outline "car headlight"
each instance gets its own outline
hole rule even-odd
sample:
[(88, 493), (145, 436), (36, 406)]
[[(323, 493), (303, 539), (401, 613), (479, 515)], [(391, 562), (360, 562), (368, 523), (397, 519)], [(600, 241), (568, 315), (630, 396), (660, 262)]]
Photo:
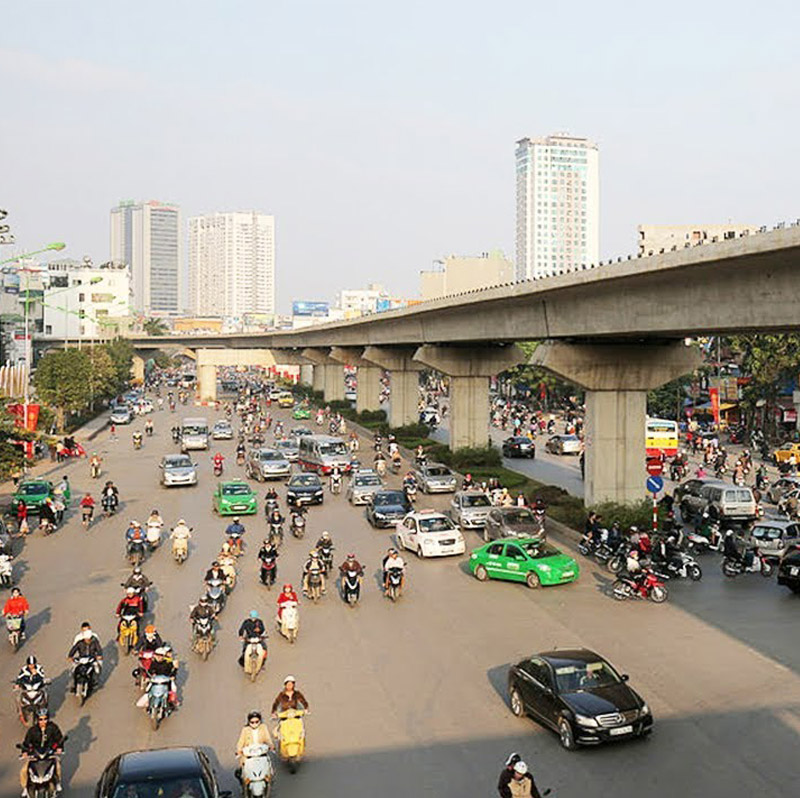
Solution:
[(576, 714), (575, 717), (576, 722), (580, 725), (586, 727), (596, 728), (598, 725), (597, 721), (592, 717)]
[(386, 514), (378, 512), (374, 512), (374, 517), (377, 519), (386, 519)]
[(639, 711), (639, 718), (644, 717), (650, 714), (650, 710), (647, 704), (645, 703), (644, 703)]

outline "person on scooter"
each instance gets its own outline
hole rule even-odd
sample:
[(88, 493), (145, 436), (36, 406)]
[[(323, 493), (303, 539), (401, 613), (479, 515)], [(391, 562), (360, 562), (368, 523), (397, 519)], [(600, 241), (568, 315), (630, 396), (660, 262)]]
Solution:
[(273, 566), (267, 570), (271, 571), (269, 577), (270, 584), (274, 584), (277, 574), (277, 560), (279, 556), (278, 550), (270, 538), (262, 541), (262, 545), (258, 553), (258, 560), (261, 565)]
[(389, 569), (400, 569), (402, 573), (400, 586), (401, 592), (404, 586), (405, 574), (405, 564), (403, 560), (399, 555), (396, 549), (390, 548), (387, 555), (383, 558), (382, 567), (383, 582), (385, 594), (388, 594), (389, 587), (388, 576)]
[(29, 655), (14, 682), (18, 686), (33, 689), (40, 689), (45, 686), (46, 678), (44, 670), (38, 662), (36, 655)]
[(204, 581), (208, 586), (208, 583), (214, 580), (218, 580), (224, 583), (226, 578), (225, 574), (218, 561), (214, 560), (212, 563), (211, 568), (205, 573)]
[(243, 753), (244, 749), (252, 745), (264, 745), (268, 746), (270, 750), (275, 751), (275, 746), (268, 728), (263, 722), (261, 713), (257, 710), (251, 710), (247, 716), (247, 723), (241, 731), (236, 746), (236, 755), (238, 760), (239, 766), (235, 771), (236, 780), (241, 780), (242, 769), (244, 768), (245, 757)]
[[(138, 621), (140, 621), (144, 613), (143, 596), (136, 593), (135, 587), (127, 587), (125, 596), (120, 601), (117, 606), (115, 613), (117, 618), (121, 618), (122, 613), (126, 609), (130, 609), (136, 612)], [(119, 623), (116, 631), (119, 633)]]
[(81, 510), (81, 517), (88, 516), (88, 520), (92, 521), (95, 505), (95, 501), (88, 491), (81, 499), (79, 503)]
[(293, 587), (290, 583), (283, 584), (283, 589), (277, 600), (277, 622), (280, 624), (284, 607), (288, 604), (294, 604), (299, 605), (299, 599)]
[(469, 473), (467, 473), (464, 478), (462, 482), (461, 489), (464, 490), (472, 490), (475, 486), (472, 475)]
[(239, 516), (234, 516), (231, 524), (228, 525), (225, 530), (225, 534), (228, 539), (233, 541), (237, 541), (237, 547), (241, 552), (242, 540), (246, 530), (243, 524), (241, 524)]
[(146, 591), (153, 585), (152, 581), (143, 574), (141, 567), (135, 566), (131, 574), (123, 585), (126, 589), (133, 588), (137, 594), (142, 598), (143, 613), (148, 612), (148, 604)]
[(20, 628), (20, 640), (26, 639), (26, 618), (30, 610), (30, 606), (27, 600), (23, 595), (19, 587), (13, 587), (10, 596), (6, 601), (3, 607), (2, 613), (4, 618), (11, 617), (18, 617), (21, 619)]
[(138, 642), (135, 650), (141, 655), (143, 653), (154, 653), (157, 649), (162, 647), (164, 643), (154, 624), (149, 624), (144, 628), (144, 633)]
[(223, 469), (225, 459), (221, 452), (217, 452), (212, 459), (213, 464), (215, 473), (221, 474)]
[(284, 680), (284, 686), (282, 691), (278, 693), (271, 707), (271, 714), (273, 718), (277, 717), (278, 713), (291, 709), (303, 709), (309, 713), (309, 704), (303, 693), (296, 689), (296, 678), (292, 675), (287, 675)]
[(151, 419), (147, 419), (145, 423), (145, 434), (149, 437), (153, 435), (153, 423)]
[(244, 654), (250, 638), (265, 638), (266, 634), (265, 626), (256, 610), (251, 610), (248, 617), (242, 623), (238, 631), (238, 635), (242, 643), (242, 651), (238, 662), (240, 666), (244, 667)]
[(200, 619), (208, 619), (212, 621), (215, 617), (214, 611), (207, 597), (208, 596), (202, 595), (197, 604), (191, 608), (189, 619), (192, 626), (192, 643), (196, 643), (195, 632), (195, 622)]
[(498, 784), (498, 794), (504, 798), (542, 798), (538, 790), (525, 762), (519, 759), (511, 767), (507, 767), (501, 774)]
[(346, 558), (339, 567), (340, 579), (343, 581), (348, 572), (353, 571), (357, 572), (358, 576), (358, 586), (357, 591), (359, 595), (364, 574), (364, 568), (356, 558), (355, 553), (348, 553)]
[(307, 596), (309, 595), (308, 578), (311, 572), (318, 572), (321, 578), (321, 592), (326, 592), (326, 583), (325, 570), (319, 556), (317, 549), (312, 549), (309, 553), (309, 558), (304, 565), (302, 587), (303, 593)]
[(171, 648), (167, 645), (163, 645), (154, 651), (154, 657), (148, 673), (149, 676), (162, 676), (170, 678), (170, 687), (168, 695), (168, 700), (171, 709), (178, 707), (176, 678), (178, 670), (177, 665), (174, 659)]
[[(24, 754), (47, 753), (59, 754), (63, 752), (64, 736), (56, 723), (50, 720), (49, 710), (42, 708), (37, 715), (37, 723), (27, 730), (21, 748)], [(27, 798), (28, 794), (27, 788), (28, 784), (28, 759), (25, 758), (20, 772), (21, 794), (23, 798)], [(56, 757), (55, 765), (56, 793), (61, 793), (61, 770), (60, 761)]]
[[(326, 571), (332, 567), (332, 553), (335, 547), (334, 546), (332, 538), (329, 532), (326, 530), (321, 533), (320, 537), (316, 543), (315, 547), (320, 555), (320, 559)], [(326, 563), (325, 560), (326, 556), (330, 558)]]
[(67, 659), (73, 662), (71, 694), (76, 692), (76, 678), (77, 672), (74, 666), (76, 660), (87, 658), (94, 660), (95, 667), (92, 672), (93, 686), (99, 674), (103, 658), (102, 650), (99, 639), (88, 622), (84, 622), (81, 627), (81, 631), (74, 641), (67, 655)]
[(278, 534), (278, 530), (281, 530), (285, 519), (276, 506), (267, 517), (267, 521), (270, 531), (270, 536)]

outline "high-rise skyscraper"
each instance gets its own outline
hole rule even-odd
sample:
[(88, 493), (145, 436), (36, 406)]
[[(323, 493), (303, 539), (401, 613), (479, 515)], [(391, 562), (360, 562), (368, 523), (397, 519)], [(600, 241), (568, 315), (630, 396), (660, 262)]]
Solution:
[(559, 133), (540, 139), (523, 138), (516, 143), (516, 275), (518, 280), (540, 278), (597, 264), (599, 259), (599, 171), (597, 146), (586, 139)]
[(275, 245), (273, 216), (252, 211), (209, 214), (189, 219), (189, 277), (190, 309), (199, 316), (239, 317), (247, 313), (270, 314), (275, 313)]
[(146, 315), (176, 315), (183, 312), (185, 303), (183, 286), (182, 241), (180, 210), (177, 205), (152, 201), (136, 203), (132, 201), (124, 201), (111, 210), (111, 260), (116, 263), (126, 263), (130, 269), (133, 303), (135, 310)]

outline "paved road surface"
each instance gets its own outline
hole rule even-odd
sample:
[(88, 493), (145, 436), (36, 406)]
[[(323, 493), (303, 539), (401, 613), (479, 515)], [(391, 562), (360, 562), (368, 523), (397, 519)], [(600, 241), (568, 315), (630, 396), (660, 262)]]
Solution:
[[(796, 795), (800, 733), (800, 649), (796, 642), (800, 600), (758, 576), (723, 583), (715, 558), (706, 558), (707, 577), (700, 584), (674, 584), (668, 604), (617, 603), (607, 595), (608, 574), (582, 561), (583, 573), (576, 585), (535, 591), (504, 583), (480, 584), (464, 572), (464, 561), (411, 561), (408, 593), (394, 606), (379, 596), (374, 575), (392, 534), (375, 530), (340, 496), (309, 512), (309, 539), (326, 527), (332, 532), (340, 555), (354, 549), (370, 573), (361, 606), (350, 611), (331, 590), (319, 606), (302, 605), (300, 638), (293, 647), (273, 632), (267, 668), (255, 685), (246, 682), (236, 663), (238, 624), (253, 606), (269, 617), (275, 596), (258, 585), (254, 552), (265, 527), (262, 515), (247, 521), (249, 549), (242, 561), (240, 580), (221, 619), (220, 644), (205, 664), (188, 651), (187, 607), (199, 594), (202, 575), (221, 543), (224, 524), (210, 514), (211, 455), (199, 453), (200, 485), (192, 489), (160, 490), (156, 465), (162, 453), (174, 450), (167, 431), (176, 416), (155, 413), (156, 436), (134, 454), (127, 431), (115, 444), (104, 434), (96, 441), (105, 458), (104, 471), (118, 482), (124, 502), (122, 513), (83, 532), (74, 512), (66, 526), (49, 539), (32, 535), (15, 565), (33, 613), (30, 639), (16, 656), (0, 640), (0, 685), (8, 685), (27, 654), (36, 651), (54, 682), (52, 700), (60, 726), (70, 737), (64, 765), (69, 797), (89, 798), (102, 768), (113, 755), (130, 748), (185, 744), (209, 746), (225, 784), (232, 788), (233, 747), (247, 709), (268, 707), (286, 673), (295, 673), (313, 708), (307, 724), (309, 757), (295, 777), (280, 769), (276, 795), (286, 797), (316, 794), (397, 797), (424, 795), (452, 798), (492, 795), (499, 767), (509, 751), (519, 750), (533, 767), (541, 785), (554, 787), (556, 796), (777, 796)], [(602, 652), (631, 677), (656, 714), (656, 730), (651, 740), (571, 753), (563, 751), (554, 735), (511, 715), (503, 699), (507, 665), (538, 649), (582, 644)], [(156, 506), (170, 525), (181, 515), (196, 529), (190, 557), (180, 568), (163, 549), (144, 564), (158, 588), (154, 608), (157, 625), (180, 653), (182, 707), (155, 734), (138, 708), (130, 672), (136, 663), (117, 654), (112, 613), (127, 571), (122, 536), (128, 518), (143, 519)], [(63, 656), (82, 619), (90, 618), (105, 644), (104, 687), (81, 709), (65, 692), (68, 674)], [(13, 745), (23, 736), (6, 687), (6, 700), (0, 702), (0, 796), (17, 795), (17, 762)], [(280, 579), (296, 579), (311, 542), (288, 540), (279, 561)], [(90, 485), (86, 462), (65, 468), (78, 490)], [(228, 475), (236, 474), (232, 443), (224, 442)], [(420, 503), (443, 508), (446, 497)], [(469, 546), (479, 542), (475, 533), (467, 533)]]

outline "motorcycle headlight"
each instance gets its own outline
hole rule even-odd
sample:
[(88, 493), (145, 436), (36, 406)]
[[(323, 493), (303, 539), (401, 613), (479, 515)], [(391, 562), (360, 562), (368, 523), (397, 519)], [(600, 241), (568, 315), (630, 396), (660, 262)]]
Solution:
[(576, 714), (575, 719), (578, 724), (585, 727), (596, 728), (598, 725), (597, 721), (592, 717)]

